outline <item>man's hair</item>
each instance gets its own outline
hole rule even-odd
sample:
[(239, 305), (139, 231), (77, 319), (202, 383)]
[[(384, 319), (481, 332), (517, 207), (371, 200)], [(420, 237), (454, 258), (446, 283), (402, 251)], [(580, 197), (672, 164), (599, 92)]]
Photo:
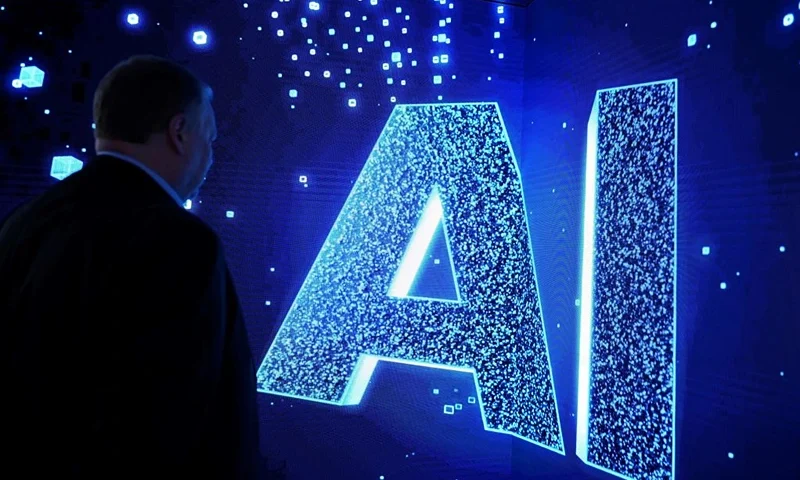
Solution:
[(174, 115), (185, 114), (193, 118), (206, 99), (211, 99), (212, 93), (211, 88), (186, 68), (171, 61), (156, 56), (134, 56), (116, 65), (101, 81), (94, 96), (93, 113), (97, 138), (140, 144), (146, 143), (152, 134), (165, 131)]

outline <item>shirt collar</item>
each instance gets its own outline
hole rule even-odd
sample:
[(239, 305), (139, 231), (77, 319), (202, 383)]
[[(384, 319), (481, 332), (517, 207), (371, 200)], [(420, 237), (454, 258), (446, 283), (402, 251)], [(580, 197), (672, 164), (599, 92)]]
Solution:
[(158, 174), (154, 171), (139, 161), (133, 158), (116, 152), (107, 151), (96, 152), (98, 156), (102, 155), (106, 156), (110, 156), (127, 162), (138, 167), (147, 174), (167, 192), (180, 206), (184, 206), (184, 200), (181, 199), (179, 194)]

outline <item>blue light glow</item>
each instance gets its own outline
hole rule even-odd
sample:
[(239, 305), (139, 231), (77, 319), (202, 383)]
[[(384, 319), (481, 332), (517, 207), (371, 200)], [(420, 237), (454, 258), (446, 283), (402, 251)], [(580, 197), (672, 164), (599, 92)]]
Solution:
[[(598, 91), (588, 123), (582, 261), (577, 424), (577, 454), (586, 464), (623, 478), (673, 478), (675, 445), (675, 323), (677, 211), (677, 80), (665, 81)], [(630, 115), (631, 106), (637, 106), (638, 115)]]
[(52, 161), (50, 175), (54, 178), (61, 180), (82, 169), (83, 165), (83, 162), (72, 156), (55, 156)]
[[(258, 391), (336, 405), (359, 405), (379, 360), (463, 372), (473, 377), (485, 429), (509, 434), (562, 454), (564, 447), (536, 277), (520, 175), (497, 104), (491, 103), (396, 106), (258, 370)], [(461, 289), (460, 301), (402, 296), (415, 278), (419, 254), (427, 249), (431, 225), (444, 225), (453, 275)]]
[(129, 13), (131, 14), (128, 14), (126, 19), (128, 24), (132, 26), (134, 26), (139, 25), (140, 21), (140, 18), (138, 14), (134, 13)]
[(195, 44), (200, 45), (206, 45), (208, 42), (208, 36), (206, 32), (201, 30), (202, 31), (197, 31), (193, 33), (193, 35), (192, 39)]
[(687, 41), (687, 45), (690, 47), (696, 46), (698, 39), (696, 34), (692, 34), (688, 37)]
[(783, 24), (786, 28), (787, 27), (791, 26), (794, 22), (795, 18), (794, 19), (794, 14), (790, 13), (784, 16), (783, 20)]

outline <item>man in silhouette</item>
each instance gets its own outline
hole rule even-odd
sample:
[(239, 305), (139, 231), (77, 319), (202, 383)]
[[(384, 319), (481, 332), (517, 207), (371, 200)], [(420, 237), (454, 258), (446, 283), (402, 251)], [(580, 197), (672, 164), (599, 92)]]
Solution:
[(41, 196), (17, 209), (0, 227), (0, 321), (2, 325), (2, 407), (3, 466), (31, 478), (40, 474), (57, 474), (50, 478), (256, 478), (259, 461), (255, 374), (239, 303), (217, 234), (182, 205), (196, 194), (213, 162), (212, 147), (217, 135), (211, 89), (186, 69), (161, 58), (132, 57), (114, 68), (101, 82), (93, 100), (97, 157)]

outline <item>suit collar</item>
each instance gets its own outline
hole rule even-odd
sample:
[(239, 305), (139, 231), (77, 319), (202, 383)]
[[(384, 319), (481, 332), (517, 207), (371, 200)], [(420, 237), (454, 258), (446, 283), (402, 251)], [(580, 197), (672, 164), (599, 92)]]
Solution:
[(126, 162), (137, 167), (153, 179), (179, 206), (183, 206), (185, 202), (175, 190), (175, 189), (166, 182), (161, 176), (141, 162), (129, 156), (124, 155), (120, 153), (111, 151), (102, 151), (97, 153), (98, 156), (112, 157)]

